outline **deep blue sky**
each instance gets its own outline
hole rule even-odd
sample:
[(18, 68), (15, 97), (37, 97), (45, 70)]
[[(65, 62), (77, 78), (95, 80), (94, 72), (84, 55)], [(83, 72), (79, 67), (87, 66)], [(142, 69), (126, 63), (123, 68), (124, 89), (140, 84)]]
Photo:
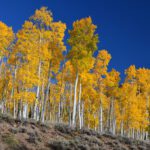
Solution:
[(66, 23), (69, 29), (71, 28), (72, 22), (78, 19), (89, 16), (93, 17), (93, 21), (98, 27), (97, 33), (98, 32), (100, 39), (99, 49), (107, 49), (111, 53), (112, 57), (110, 64), (110, 68), (114, 68), (119, 71), (123, 74), (124, 70), (132, 64), (134, 64), (138, 67), (150, 67), (150, 0), (1, 0), (0, 7), (0, 20), (6, 23), (7, 25), (12, 26), (15, 32), (20, 29), (25, 20), (33, 14), (36, 9), (42, 6), (46, 6), (53, 12), (54, 20), (60, 20)]

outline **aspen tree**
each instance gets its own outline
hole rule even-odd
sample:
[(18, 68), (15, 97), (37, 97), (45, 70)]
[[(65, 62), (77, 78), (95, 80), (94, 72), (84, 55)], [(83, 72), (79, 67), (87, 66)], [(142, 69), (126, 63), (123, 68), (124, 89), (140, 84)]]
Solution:
[[(14, 34), (12, 28), (7, 26), (7, 25), (0, 21), (0, 76), (2, 80), (2, 71), (3, 59), (7, 57), (8, 57), (9, 52), (8, 49), (10, 46), (14, 38)], [(2, 97), (1, 103), (1, 107), (0, 105), (2, 112), (4, 108), (3, 109), (4, 105), (4, 101)], [(1, 90), (4, 92), (4, 89)], [(2, 95), (4, 94), (3, 92)]]
[(74, 85), (74, 101), (73, 110), (72, 125), (75, 126), (76, 117), (77, 101), (77, 94), (78, 80), (80, 81), (79, 77), (82, 70), (86, 70), (88, 71), (92, 66), (91, 67), (93, 61), (92, 60), (92, 56), (93, 52), (97, 49), (98, 37), (98, 36), (99, 35), (95, 34), (96, 26), (92, 23), (92, 19), (90, 17), (75, 21), (73, 24), (73, 29), (69, 31), (70, 39), (69, 37), (68, 42), (71, 47), (71, 49), (68, 55), (68, 57), (70, 60), (75, 70), (76, 77)]
[(111, 59), (111, 55), (105, 50), (101, 50), (101, 52), (100, 50), (95, 60), (95, 62), (93, 70), (96, 77), (97, 82), (96, 89), (98, 94), (99, 94), (98, 98), (99, 104), (99, 131), (102, 132), (103, 132), (103, 104), (104, 102), (102, 98), (104, 94), (103, 92), (104, 86), (105, 88), (104, 82), (105, 81), (103, 81), (106, 76), (107, 72), (107, 68), (110, 60)]
[(114, 134), (115, 134), (116, 128), (116, 120), (115, 107), (115, 103), (117, 91), (119, 84), (120, 78), (119, 75), (121, 74), (114, 69), (113, 69), (108, 73), (107, 74), (105, 80), (106, 87), (107, 91), (106, 90), (107, 97), (109, 97), (108, 115), (107, 117), (108, 119), (107, 125), (108, 131)]

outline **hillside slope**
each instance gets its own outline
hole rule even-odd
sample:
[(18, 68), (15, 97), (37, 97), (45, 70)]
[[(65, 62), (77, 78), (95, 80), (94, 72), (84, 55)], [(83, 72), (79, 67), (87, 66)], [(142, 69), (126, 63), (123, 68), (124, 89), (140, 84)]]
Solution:
[(150, 143), (141, 141), (136, 141), (131, 139), (120, 137), (109, 135), (107, 134), (101, 135), (96, 132), (91, 130), (83, 129), (81, 130), (68, 127), (69, 126), (58, 124), (60, 125), (43, 125), (30, 120), (31, 121), (25, 121), (15, 120), (7, 116), (0, 116), (0, 150), (56, 150), (91, 150), (130, 150), (128, 149), (135, 150), (150, 150)]

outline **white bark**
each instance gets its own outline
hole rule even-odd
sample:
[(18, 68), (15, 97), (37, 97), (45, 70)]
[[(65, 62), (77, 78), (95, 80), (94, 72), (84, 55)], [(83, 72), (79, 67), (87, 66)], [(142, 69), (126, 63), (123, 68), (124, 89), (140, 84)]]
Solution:
[(78, 107), (79, 113), (79, 128), (81, 129), (82, 128), (81, 119), (82, 118), (81, 113), (81, 98), (82, 86), (80, 82), (79, 95), (79, 104), (78, 102), (79, 108)]
[(44, 122), (45, 117), (46, 105), (49, 95), (49, 93), (51, 82), (51, 60), (49, 63), (48, 79), (46, 89), (46, 93), (44, 95), (44, 99), (42, 107), (41, 117), (41, 121)]
[(112, 102), (112, 132), (115, 136), (116, 132), (116, 121), (115, 108), (115, 102), (113, 97)]
[(11, 98), (13, 101), (13, 117), (16, 118), (16, 106), (15, 99), (13, 99), (14, 92), (14, 88), (12, 88)]
[(78, 74), (77, 72), (76, 77), (74, 89), (74, 101), (73, 112), (72, 125), (75, 126), (76, 117), (76, 113), (77, 99), (77, 92), (78, 78)]
[(58, 115), (58, 122), (60, 122), (61, 110), (61, 102), (59, 102), (59, 106)]
[(112, 132), (115, 136), (116, 132), (116, 120), (114, 115), (113, 119), (112, 128)]
[(25, 119), (29, 118), (27, 117), (28, 113), (28, 104), (26, 102), (23, 106), (23, 118)]
[(43, 104), (42, 109), (41, 116), (41, 120), (44, 124), (45, 117), (46, 105), (46, 104), (49, 94), (50, 85), (50, 81), (48, 81), (48, 83), (46, 91), (46, 95), (45, 95)]
[(103, 131), (103, 111), (102, 102), (100, 102), (99, 115), (99, 123), (100, 127), (99, 125), (100, 131), (101, 134)]
[(146, 130), (145, 136), (145, 140), (148, 140), (148, 132)]
[(39, 121), (40, 119), (40, 110), (39, 105), (36, 110), (37, 110), (36, 113), (36, 121)]
[(1, 112), (3, 115), (4, 111), (4, 102), (2, 101), (0, 105)]
[(112, 126), (113, 126), (112, 122), (113, 112), (113, 98), (111, 96), (110, 101), (110, 106), (108, 112), (108, 131), (111, 132), (112, 132)]
[(121, 125), (120, 129), (121, 127), (121, 136), (123, 136), (124, 132), (124, 128), (123, 130), (124, 126), (123, 120), (122, 119), (121, 123), (120, 127)]
[(70, 98), (69, 111), (69, 123), (70, 127), (72, 123), (72, 115), (71, 111), (72, 105), (72, 84), (70, 84)]
[(137, 139), (140, 139), (140, 130), (138, 128), (137, 133)]
[[(13, 108), (14, 106), (13, 111), (13, 115), (15, 119), (16, 117), (16, 102), (14, 98), (13, 99), (14, 93), (14, 87), (12, 87), (12, 93), (13, 105), (14, 105)], [(16, 66), (14, 75), (13, 86), (14, 86), (16, 79), (17, 70), (17, 66)]]
[[(36, 116), (39, 114), (38, 110), (40, 109), (37, 108), (37, 104), (39, 101), (40, 87), (40, 85), (38, 85), (36, 95), (36, 97), (34, 109), (34, 118), (36, 121), (38, 117)], [(40, 81), (41, 67), (41, 60), (39, 63), (38, 73), (38, 77)]]
[(20, 100), (19, 108), (18, 117), (20, 120), (22, 117), (22, 100)]
[(84, 105), (83, 100), (81, 106), (82, 106), (81, 111), (81, 129), (84, 125)]
[(135, 138), (134, 134), (135, 136), (135, 131), (133, 127), (132, 130), (131, 128), (132, 133), (131, 137), (134, 139)]

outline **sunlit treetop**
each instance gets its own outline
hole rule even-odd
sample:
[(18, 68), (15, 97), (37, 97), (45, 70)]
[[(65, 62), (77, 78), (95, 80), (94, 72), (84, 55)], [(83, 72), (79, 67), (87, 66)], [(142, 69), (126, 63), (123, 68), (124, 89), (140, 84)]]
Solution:
[(48, 10), (47, 7), (42, 7), (38, 10), (39, 9), (36, 10), (34, 15), (30, 17), (30, 20), (32, 20), (38, 25), (41, 27), (47, 26), (45, 27), (50, 27), (50, 25), (53, 20), (52, 14), (51, 11)]
[(94, 73), (100, 76), (101, 75), (106, 75), (108, 65), (111, 59), (111, 55), (109, 54), (107, 50), (103, 50), (99, 51), (99, 52), (95, 60), (94, 71)]
[(133, 80), (135, 80), (136, 74), (136, 69), (135, 65), (131, 65), (128, 69), (125, 70), (126, 77), (126, 81), (128, 81), (133, 83)]
[(8, 27), (7, 25), (0, 21), (0, 56), (2, 56), (6, 54), (7, 52), (6, 51), (8, 47), (12, 41), (14, 37), (14, 35), (11, 27)]
[(68, 39), (68, 43), (71, 47), (71, 49), (68, 54), (68, 59), (70, 59), (73, 65), (78, 71), (81, 70), (89, 70), (93, 65), (93, 61), (92, 54), (93, 54), (96, 49), (97, 51), (98, 36), (95, 32), (97, 27), (92, 23), (92, 21), (91, 17), (87, 17), (89, 18), (84, 18), (80, 20), (75, 21), (73, 24), (73, 29), (69, 31), (70, 38)]

